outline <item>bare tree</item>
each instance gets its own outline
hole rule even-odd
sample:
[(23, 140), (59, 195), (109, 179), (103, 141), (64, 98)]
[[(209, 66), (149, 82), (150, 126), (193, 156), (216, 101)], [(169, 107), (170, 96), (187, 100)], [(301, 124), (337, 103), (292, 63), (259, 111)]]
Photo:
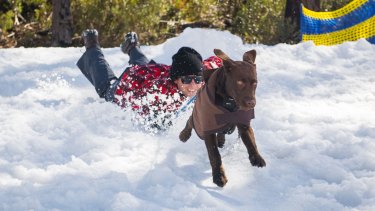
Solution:
[(52, 46), (60, 46), (64, 47), (72, 45), (73, 26), (73, 22), (72, 17), (70, 10), (70, 0), (52, 0), (53, 11), (52, 20)]

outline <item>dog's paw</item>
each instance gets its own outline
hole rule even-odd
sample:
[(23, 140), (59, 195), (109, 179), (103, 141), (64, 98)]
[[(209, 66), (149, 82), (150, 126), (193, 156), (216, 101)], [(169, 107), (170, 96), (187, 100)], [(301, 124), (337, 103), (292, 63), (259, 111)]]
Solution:
[(223, 148), (223, 147), (225, 143), (225, 134), (217, 134), (217, 138), (216, 136), (217, 140), (217, 143), (219, 148)]
[(225, 174), (223, 167), (221, 165), (220, 170), (213, 172), (213, 181), (216, 185), (220, 187), (224, 187), (228, 181), (228, 180)]
[(266, 165), (266, 163), (264, 159), (258, 154), (251, 156), (249, 156), (250, 163), (251, 161), (252, 166), (261, 167), (265, 167)]
[(179, 137), (180, 141), (185, 142), (191, 137), (191, 130), (183, 130), (182, 132), (181, 130)]

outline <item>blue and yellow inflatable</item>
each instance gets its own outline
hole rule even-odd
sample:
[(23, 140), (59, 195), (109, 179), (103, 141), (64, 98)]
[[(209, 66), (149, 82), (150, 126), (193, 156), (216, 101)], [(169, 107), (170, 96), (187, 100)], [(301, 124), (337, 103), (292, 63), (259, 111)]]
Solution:
[(354, 0), (340, 9), (330, 12), (317, 12), (309, 10), (302, 5), (301, 8), (301, 31), (302, 41), (307, 41), (312, 40), (317, 45), (333, 45), (342, 43), (346, 41), (354, 41), (363, 38), (367, 39), (370, 43), (375, 44), (375, 0)]

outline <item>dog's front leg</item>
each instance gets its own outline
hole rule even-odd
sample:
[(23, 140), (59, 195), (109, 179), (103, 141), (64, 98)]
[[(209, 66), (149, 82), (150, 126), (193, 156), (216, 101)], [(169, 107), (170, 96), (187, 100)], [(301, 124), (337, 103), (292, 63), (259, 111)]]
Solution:
[(240, 136), (247, 149), (249, 155), (249, 159), (251, 163), (253, 166), (262, 167), (266, 166), (266, 162), (265, 161), (262, 157), (258, 151), (255, 140), (254, 132), (253, 132), (252, 128), (244, 125), (239, 125), (238, 128)]
[(193, 116), (191, 115), (188, 120), (185, 127), (180, 133), (179, 138), (182, 142), (186, 142), (191, 136), (193, 125)]
[(220, 153), (219, 152), (216, 140), (216, 134), (211, 134), (213, 135), (209, 135), (204, 138), (210, 162), (212, 169), (213, 182), (220, 187), (223, 187), (227, 182), (228, 181), (225, 175), (224, 167), (223, 167)]

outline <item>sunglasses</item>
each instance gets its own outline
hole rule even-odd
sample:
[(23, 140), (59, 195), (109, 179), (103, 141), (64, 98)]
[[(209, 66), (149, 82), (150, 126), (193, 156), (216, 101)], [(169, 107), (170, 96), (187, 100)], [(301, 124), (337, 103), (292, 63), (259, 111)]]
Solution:
[(203, 76), (181, 76), (180, 79), (181, 77), (181, 82), (184, 84), (189, 84), (193, 81), (191, 80), (194, 80), (196, 84), (199, 84), (203, 82)]

